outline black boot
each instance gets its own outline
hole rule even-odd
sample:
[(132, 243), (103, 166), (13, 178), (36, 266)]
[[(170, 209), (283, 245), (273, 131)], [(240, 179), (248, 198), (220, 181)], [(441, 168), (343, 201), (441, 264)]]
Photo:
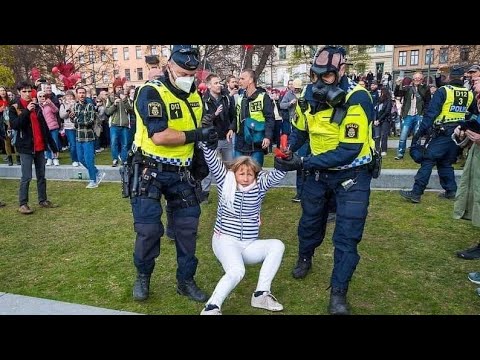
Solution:
[(306, 276), (310, 270), (312, 265), (312, 261), (310, 257), (307, 257), (299, 256), (297, 263), (295, 267), (292, 272), (292, 276), (296, 279), (300, 279), (306, 277)]
[(328, 310), (331, 315), (350, 315), (347, 304), (346, 299), (347, 289), (343, 289), (336, 287), (332, 287), (331, 290), (329, 307)]
[(8, 166), (13, 166), (13, 162), (12, 155), (9, 155), (7, 156)]
[(21, 163), (20, 156), (18, 155), (16, 155), (16, 165), (21, 165)]
[(133, 299), (136, 301), (142, 301), (146, 300), (149, 296), (149, 291), (150, 279), (151, 275), (149, 274), (138, 273), (133, 288)]
[(177, 283), (177, 293), (183, 295), (184, 295), (195, 301), (200, 302), (205, 302), (208, 300), (209, 296), (208, 296), (199, 288), (198, 287), (194, 279), (189, 280), (179, 281)]

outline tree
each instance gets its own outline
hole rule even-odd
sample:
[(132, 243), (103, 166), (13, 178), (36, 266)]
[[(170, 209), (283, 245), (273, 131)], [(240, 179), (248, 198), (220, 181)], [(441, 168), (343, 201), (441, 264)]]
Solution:
[(367, 51), (367, 48), (375, 45), (342, 45), (346, 50), (348, 63), (352, 64), (353, 69), (359, 74), (365, 73), (367, 69), (366, 68), (370, 60), (370, 56)]
[(15, 84), (15, 78), (13, 72), (9, 67), (2, 65), (0, 65), (0, 83), (2, 86), (6, 86), (8, 88), (13, 88)]

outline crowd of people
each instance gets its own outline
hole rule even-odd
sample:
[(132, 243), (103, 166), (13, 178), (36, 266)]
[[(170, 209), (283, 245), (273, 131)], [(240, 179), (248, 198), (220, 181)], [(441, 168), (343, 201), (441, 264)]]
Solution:
[[(245, 265), (262, 263), (256, 289), (252, 293), (251, 306), (271, 311), (282, 311), (284, 307), (271, 292), (272, 283), (281, 264), (285, 246), (280, 239), (258, 239), (262, 204), (268, 190), (279, 183), (288, 171), (297, 171), (297, 191), (293, 201), (301, 204), (302, 213), (298, 226), (298, 258), (291, 275), (295, 279), (305, 278), (311, 270), (316, 249), (323, 243), (327, 224), (334, 213), (335, 228), (333, 233), (334, 263), (331, 275), (328, 313), (336, 315), (351, 314), (346, 295), (360, 257), (358, 245), (362, 239), (369, 205), (371, 179), (378, 176), (381, 156), (387, 156), (387, 140), (392, 131), (401, 130), (396, 160), (404, 159), (409, 135), (414, 134), (410, 154), (421, 165), (411, 191), (400, 190), (401, 197), (418, 204), (429, 179), (433, 166), (437, 166), (445, 199), (455, 199), (454, 217), (472, 220), (473, 225), (480, 226), (480, 194), (477, 186), (480, 136), (472, 124), (478, 113), (480, 67), (452, 68), (448, 83), (436, 83), (435, 90), (426, 84), (421, 73), (415, 73), (410, 84), (398, 80), (393, 91), (392, 79), (357, 78), (346, 74), (346, 52), (341, 46), (324, 46), (317, 50), (310, 71), (310, 83), (305, 86), (299, 78), (289, 81), (286, 91), (258, 87), (256, 72), (243, 68), (239, 77), (229, 76), (224, 80), (214, 72), (205, 79), (206, 88), (200, 93), (195, 84), (195, 75), (200, 63), (197, 48), (192, 45), (175, 45), (164, 69), (152, 68), (146, 83), (135, 89), (116, 81), (110, 94), (104, 91), (90, 98), (86, 89), (80, 86), (58, 98), (48, 84), (21, 82), (17, 87), (18, 97), (0, 85), (0, 119), (8, 165), (13, 165), (12, 153), (16, 153), (22, 172), (19, 194), (19, 213), (33, 213), (27, 202), (33, 164), (36, 172), (39, 207), (55, 207), (46, 194), (45, 166), (59, 166), (59, 150), (69, 148), (72, 166), (84, 165), (89, 175), (88, 189), (97, 188), (106, 174), (95, 167), (95, 153), (111, 146), (112, 167), (122, 166), (125, 196), (130, 197), (136, 237), (133, 252), (133, 264), (137, 272), (131, 293), (135, 301), (144, 301), (150, 297), (150, 281), (159, 256), (161, 238), (166, 235), (175, 241), (177, 255), (176, 292), (205, 305), (201, 315), (221, 315), (223, 303), (245, 275)], [(197, 266), (196, 243), (202, 201), (208, 201), (213, 177), (218, 187), (218, 211), (213, 228), (212, 249), (225, 272), (210, 296), (195, 283)], [(460, 186), (457, 191), (452, 165), (460, 147), (470, 147)], [(463, 259), (480, 259), (480, 244), (456, 254)], [(275, 148), (275, 158), (273, 171), (262, 170), (264, 157)], [(471, 272), (467, 278), (480, 285), (480, 272)], [(401, 129), (391, 126), (399, 117)], [(161, 221), (165, 206), (166, 222)]]

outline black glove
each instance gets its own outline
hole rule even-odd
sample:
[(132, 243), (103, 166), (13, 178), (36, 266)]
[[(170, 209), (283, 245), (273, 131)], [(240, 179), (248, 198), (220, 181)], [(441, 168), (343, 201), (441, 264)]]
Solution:
[(302, 112), (305, 112), (308, 108), (308, 104), (305, 98), (304, 97), (300, 97), (297, 101), (298, 104)]
[(209, 126), (211, 127), (199, 128), (195, 129), (197, 130), (185, 131), (185, 138), (186, 136), (185, 144), (202, 141), (207, 143), (214, 142), (218, 142), (218, 134), (213, 126)]
[(213, 114), (205, 114), (202, 118), (201, 125), (202, 123), (202, 127), (208, 127), (213, 126), (213, 122), (214, 116)]
[(274, 168), (281, 171), (290, 171), (299, 170), (303, 168), (303, 161), (301, 157), (294, 153), (291, 157), (290, 159), (283, 159), (275, 157), (274, 160)]

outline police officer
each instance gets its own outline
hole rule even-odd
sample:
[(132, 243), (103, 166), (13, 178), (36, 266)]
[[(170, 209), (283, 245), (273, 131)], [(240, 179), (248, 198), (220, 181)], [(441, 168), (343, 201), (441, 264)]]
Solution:
[(275, 159), (275, 168), (289, 171), (303, 168), (306, 174), (301, 197), (302, 215), (298, 226), (299, 246), (299, 254), (297, 263), (291, 275), (297, 279), (305, 277), (311, 268), (315, 249), (323, 242), (328, 216), (328, 200), (332, 191), (336, 196), (336, 224), (333, 236), (334, 252), (334, 265), (330, 283), (331, 287), (330, 301), (328, 310), (330, 314), (349, 314), (346, 298), (349, 283), (360, 258), (356, 246), (361, 241), (369, 203), (371, 175), (369, 164), (373, 157), (372, 121), (373, 111), (372, 99), (365, 88), (354, 83), (345, 75), (345, 51), (343, 47), (326, 46), (317, 50), (310, 72), (311, 84), (307, 85), (304, 99), (299, 99), (298, 107), (305, 109), (296, 113), (301, 115), (293, 123), (294, 127), (289, 142), (291, 152), (296, 151), (309, 138), (312, 155), (301, 158), (292, 153), (291, 159)]
[[(229, 131), (226, 136), (227, 141), (232, 141), (233, 134), (235, 133), (234, 158), (245, 155), (250, 156), (262, 166), (264, 162), (264, 154), (268, 153), (268, 149), (272, 141), (275, 122), (274, 112), (272, 100), (266, 94), (265, 88), (257, 87), (257, 77), (254, 71), (250, 69), (244, 69), (241, 74), (239, 80), (240, 87), (244, 90), (244, 94), (240, 95), (236, 107), (237, 120), (232, 123)], [(248, 139), (245, 129), (248, 124), (246, 118), (253, 119), (256, 124), (264, 128), (260, 132), (262, 139)]]
[(422, 164), (415, 177), (415, 181), (412, 191), (400, 190), (400, 196), (414, 203), (419, 203), (430, 178), (433, 166), (437, 166), (441, 186), (446, 191), (439, 194), (440, 197), (454, 200), (457, 188), (452, 164), (455, 162), (458, 148), (451, 137), (459, 121), (465, 120), (466, 111), (477, 112), (473, 103), (473, 93), (465, 88), (462, 78), (465, 70), (461, 67), (455, 66), (451, 70), (449, 84), (440, 87), (434, 94), (417, 131), (412, 140), (412, 145), (423, 136), (428, 135), (431, 139), (425, 152), (420, 157), (415, 151), (419, 148), (413, 145), (411, 153), (415, 161)]
[(165, 70), (165, 78), (153, 79), (140, 87), (134, 103), (134, 108), (137, 119), (137, 127), (133, 148), (137, 150), (132, 164), (140, 163), (138, 171), (139, 177), (132, 180), (133, 185), (139, 179), (138, 186), (133, 186), (131, 200), (136, 238), (133, 260), (138, 274), (133, 287), (133, 300), (141, 301), (148, 298), (150, 280), (155, 264), (155, 259), (160, 255), (160, 239), (164, 233), (161, 217), (163, 211), (160, 200), (163, 194), (171, 212), (171, 226), (174, 233), (177, 255), (177, 292), (199, 302), (204, 302), (209, 298), (196, 284), (194, 278), (198, 261), (195, 255), (197, 231), (200, 213), (200, 208), (192, 174), (198, 169), (192, 168), (195, 143), (199, 141), (215, 142), (217, 135), (213, 127), (201, 128), (203, 107), (201, 98), (194, 84), (194, 76), (199, 63), (198, 49), (189, 45), (175, 45)]

